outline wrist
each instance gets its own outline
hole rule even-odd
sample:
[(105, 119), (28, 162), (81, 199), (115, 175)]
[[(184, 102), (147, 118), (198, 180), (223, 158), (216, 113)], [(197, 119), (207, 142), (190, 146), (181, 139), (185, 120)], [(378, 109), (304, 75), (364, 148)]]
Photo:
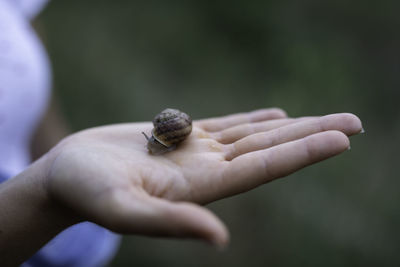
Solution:
[(52, 199), (46, 187), (46, 175), (52, 163), (46, 155), (33, 164), (23, 172), (17, 176), (1, 184), (0, 189), (0, 212), (1, 216), (0, 225), (0, 254), (6, 266), (16, 266), (27, 259), (44, 245), (52, 238), (64, 229), (78, 221), (76, 217), (71, 212), (56, 201)]
[(57, 200), (55, 196), (50, 192), (48, 184), (50, 171), (55, 158), (53, 155), (45, 154), (44, 156), (34, 163), (25, 171), (21, 175), (21, 177), (15, 177), (14, 179), (20, 178), (22, 183), (29, 187), (32, 193), (30, 197), (35, 204), (36, 202), (37, 212), (40, 214), (49, 222), (51, 222), (51, 227), (60, 231), (76, 223), (80, 222), (79, 217), (67, 207)]

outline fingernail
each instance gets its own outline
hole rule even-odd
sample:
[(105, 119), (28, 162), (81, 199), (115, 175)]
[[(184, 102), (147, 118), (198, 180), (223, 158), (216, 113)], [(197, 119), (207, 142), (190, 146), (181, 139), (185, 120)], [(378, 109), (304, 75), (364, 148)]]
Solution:
[(363, 127), (359, 133), (361, 134), (365, 133), (365, 131)]
[(347, 150), (351, 150), (351, 146), (348, 146)]

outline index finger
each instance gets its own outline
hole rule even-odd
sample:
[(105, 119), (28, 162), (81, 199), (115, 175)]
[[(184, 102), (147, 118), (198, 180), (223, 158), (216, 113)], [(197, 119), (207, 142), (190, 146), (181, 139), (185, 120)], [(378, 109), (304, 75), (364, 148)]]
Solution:
[(220, 131), (227, 128), (244, 123), (257, 122), (275, 119), (286, 118), (287, 116), (286, 112), (281, 109), (277, 108), (270, 108), (266, 109), (262, 109), (256, 110), (250, 112), (242, 113), (238, 113), (230, 115), (200, 120), (196, 122), (197, 126), (209, 132), (213, 132)]

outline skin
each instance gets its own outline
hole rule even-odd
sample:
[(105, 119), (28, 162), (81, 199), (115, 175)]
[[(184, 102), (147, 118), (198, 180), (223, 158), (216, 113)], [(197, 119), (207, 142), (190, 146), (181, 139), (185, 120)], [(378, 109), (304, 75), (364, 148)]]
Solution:
[(350, 145), (348, 136), (359, 133), (362, 129), (360, 120), (353, 114), (334, 114), (322, 117), (287, 118), (281, 109), (265, 109), (246, 113), (236, 114), (218, 118), (194, 121), (192, 134), (172, 152), (156, 156), (148, 153), (142, 132), (151, 133), (152, 123), (131, 123), (92, 128), (67, 137), (22, 173), (0, 186), (0, 252), (3, 264), (11, 266), (21, 263), (58, 233), (70, 225), (86, 220), (94, 222), (119, 233), (201, 239), (221, 247), (228, 243), (229, 235), (225, 225), (207, 209), (201, 206), (219, 199), (245, 192), (275, 179), (286, 176), (302, 168), (346, 151)]

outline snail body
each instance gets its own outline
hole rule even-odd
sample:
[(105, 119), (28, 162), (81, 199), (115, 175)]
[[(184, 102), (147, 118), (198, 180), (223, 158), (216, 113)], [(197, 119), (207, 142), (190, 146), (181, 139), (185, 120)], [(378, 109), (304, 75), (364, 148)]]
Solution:
[(189, 136), (192, 130), (192, 120), (189, 115), (176, 109), (171, 109), (169, 108), (164, 110), (153, 118), (153, 123), (154, 127), (152, 131), (152, 136), (148, 137), (145, 133), (143, 133), (148, 142), (147, 147), (150, 153), (155, 154), (162, 154), (166, 152), (171, 151), (175, 149), (177, 145)]

